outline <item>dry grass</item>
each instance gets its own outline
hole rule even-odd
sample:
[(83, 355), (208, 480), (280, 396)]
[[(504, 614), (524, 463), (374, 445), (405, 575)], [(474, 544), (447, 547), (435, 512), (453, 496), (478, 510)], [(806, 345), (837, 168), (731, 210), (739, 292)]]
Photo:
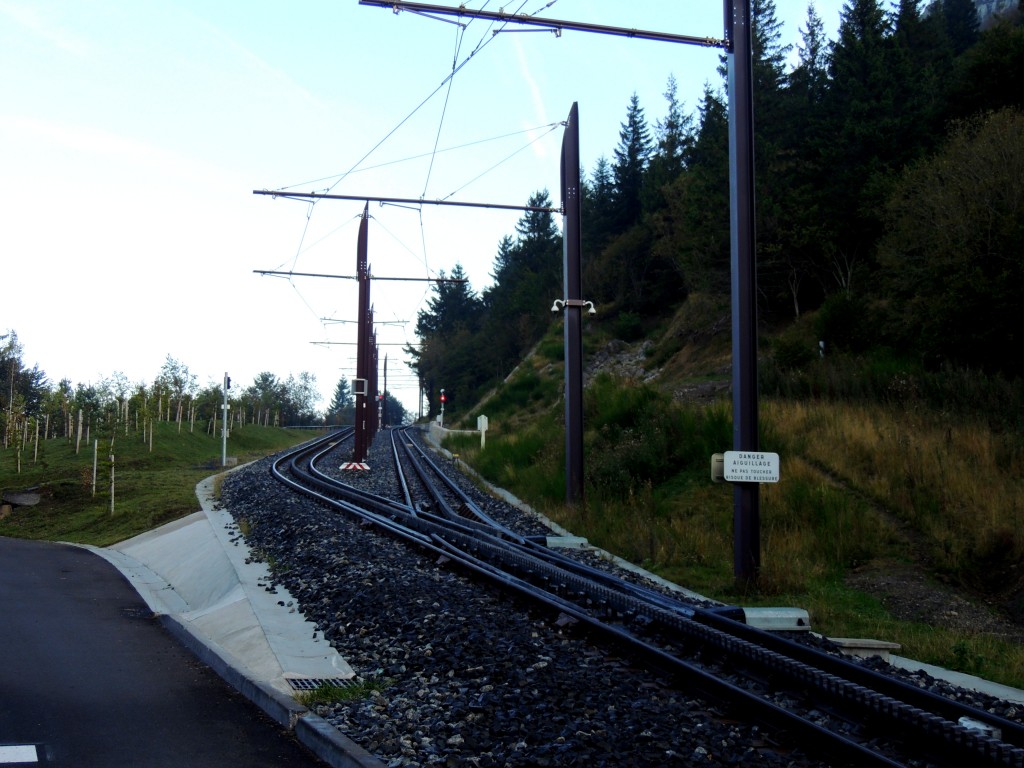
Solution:
[(921, 409), (816, 401), (767, 403), (763, 413), (786, 444), (784, 450), (804, 457), (825, 474), (870, 499), (872, 503), (920, 536), (928, 558), (942, 571), (969, 576), (982, 568), (1012, 564), (1024, 553), (1021, 527), (1024, 520), (1024, 449), (1019, 435), (993, 432), (985, 425)]
[[(901, 643), (905, 655), (1015, 685), (1024, 684), (1024, 648), (992, 632), (956, 631), (939, 623), (914, 623), (889, 612), (876, 597), (846, 585), (846, 575), (863, 565), (891, 561), (919, 566), (942, 575), (946, 584), (965, 586), (1000, 599), (1005, 607), (1024, 586), (1017, 567), (1024, 549), (1024, 441), (1018, 433), (992, 430), (980, 420), (898, 405), (762, 399), (763, 449), (780, 453), (781, 482), (761, 486), (761, 570), (755, 592), (738, 593), (733, 574), (733, 494), (731, 486), (711, 484), (707, 464), (695, 458), (664, 483), (638, 487), (624, 497), (588, 490), (587, 505), (568, 509), (557, 500), (563, 489), (555, 447), (561, 432), (546, 424), (543, 439), (531, 445), (520, 432), (513, 441), (496, 431), (484, 452), (466, 451), (469, 463), (491, 467), (484, 473), (575, 533), (670, 580), (718, 599), (752, 605), (795, 605), (808, 609), (815, 629), (833, 636), (876, 637)], [(706, 446), (706, 437), (696, 432), (682, 438)], [(588, 470), (600, 460), (588, 454)]]

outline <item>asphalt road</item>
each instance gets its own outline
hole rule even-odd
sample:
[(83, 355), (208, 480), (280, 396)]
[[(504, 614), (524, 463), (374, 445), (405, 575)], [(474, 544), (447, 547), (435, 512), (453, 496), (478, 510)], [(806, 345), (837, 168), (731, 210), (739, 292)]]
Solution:
[(98, 556), (73, 546), (0, 538), (0, 764), (35, 763), (79, 768), (127, 766), (325, 766), (289, 734), (183, 648), (162, 626), (118, 570)]

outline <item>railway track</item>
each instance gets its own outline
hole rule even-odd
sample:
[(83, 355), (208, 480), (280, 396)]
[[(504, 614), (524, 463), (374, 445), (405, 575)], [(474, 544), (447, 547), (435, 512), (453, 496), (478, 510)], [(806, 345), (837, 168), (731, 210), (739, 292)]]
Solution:
[(339, 433), (277, 458), (271, 472), (283, 484), (439, 558), (549, 611), (650, 668), (686, 691), (698, 690), (734, 716), (767, 724), (786, 733), (787, 738), (836, 765), (1024, 766), (1024, 728), (1017, 722), (940, 696), (815, 647), (744, 625), (739, 610), (686, 601), (595, 567), (547, 547), (544, 527), (501, 520), (460, 488), (407, 430), (390, 430), (395, 489), (385, 495), (360, 489), (356, 482), (342, 482), (335, 471), (346, 437)]

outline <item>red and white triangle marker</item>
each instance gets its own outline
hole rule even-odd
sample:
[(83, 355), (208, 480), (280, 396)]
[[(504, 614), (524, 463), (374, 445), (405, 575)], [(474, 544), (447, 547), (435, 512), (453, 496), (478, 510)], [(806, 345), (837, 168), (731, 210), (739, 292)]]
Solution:
[(365, 471), (370, 469), (369, 465), (365, 463), (361, 462), (346, 462), (340, 466), (340, 470), (360, 470)]

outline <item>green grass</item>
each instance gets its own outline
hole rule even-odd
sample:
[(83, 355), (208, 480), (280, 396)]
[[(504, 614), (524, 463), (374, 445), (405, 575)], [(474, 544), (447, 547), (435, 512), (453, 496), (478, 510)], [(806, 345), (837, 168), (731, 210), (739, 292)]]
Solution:
[[(156, 424), (152, 451), (139, 433), (119, 434), (114, 438), (114, 509), (111, 513), (109, 435), (99, 441), (96, 490), (92, 488), (94, 443), (83, 441), (77, 456), (73, 442), (60, 438), (40, 442), (38, 458), (33, 462), (33, 446), (21, 451), (20, 464), (14, 447), (0, 450), (0, 492), (37, 488), (42, 498), (37, 506), (16, 507), (0, 524), (0, 535), (14, 537), (108, 546), (199, 510), (194, 487), (204, 478), (220, 471), (222, 449), (221, 438), (205, 434), (198, 425), (192, 434), (185, 425), (180, 433), (175, 423)], [(311, 438), (309, 430), (288, 430), (250, 425), (232, 429), (227, 452), (242, 464)]]
[[(672, 581), (716, 599), (748, 605), (794, 605), (808, 609), (815, 630), (837, 637), (871, 637), (901, 643), (903, 655), (1024, 688), (1024, 648), (1000, 637), (904, 621), (889, 614), (877, 600), (844, 584), (848, 571), (873, 562), (910, 562), (916, 554), (951, 583), (979, 591), (989, 585), (976, 575), (999, 564), (1002, 587), (1020, 585), (1021, 578), (1012, 567), (1024, 546), (1020, 501), (1024, 480), (1020, 433), (993, 429), (968, 415), (952, 416), (917, 399), (911, 407), (857, 400), (855, 405), (819, 400), (766, 400), (761, 410), (762, 447), (780, 452), (782, 481), (761, 489), (761, 570), (755, 589), (740, 594), (733, 573), (733, 487), (709, 481), (709, 456), (731, 447), (731, 410), (726, 403), (683, 406), (650, 387), (597, 376), (585, 392), (586, 503), (567, 508), (564, 503), (564, 428), (555, 407), (533, 420), (492, 418), (484, 452), (474, 435), (445, 442), (487, 480), (510, 491), (558, 523), (596, 545)], [(545, 377), (534, 371), (532, 383), (540, 388)], [(522, 401), (522, 383), (509, 400)]]
[(374, 692), (382, 691), (391, 684), (389, 680), (360, 680), (348, 685), (338, 685), (330, 683), (322, 683), (316, 689), (297, 693), (294, 697), (296, 701), (306, 707), (323, 706), (341, 702), (360, 700), (370, 697)]

